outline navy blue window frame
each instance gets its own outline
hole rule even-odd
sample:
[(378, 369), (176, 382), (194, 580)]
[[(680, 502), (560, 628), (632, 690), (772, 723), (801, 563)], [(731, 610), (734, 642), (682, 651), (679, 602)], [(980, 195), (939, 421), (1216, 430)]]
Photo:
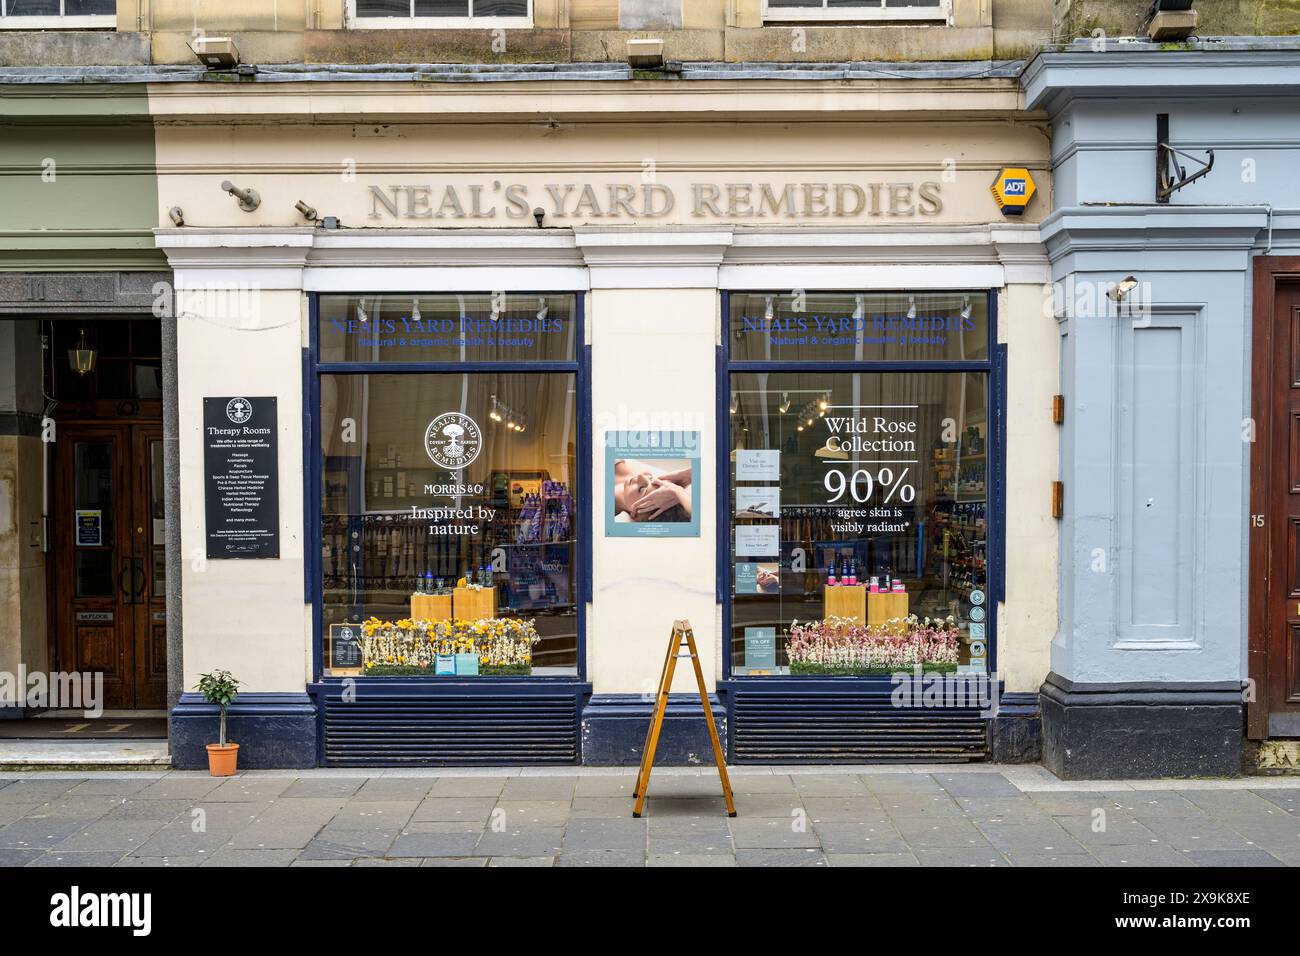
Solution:
[[(724, 639), (722, 681), (756, 681), (762, 686), (773, 686), (776, 681), (826, 682), (827, 678), (815, 675), (758, 676), (732, 675), (733, 641), (730, 524), (730, 451), (732, 442), (729, 406), (732, 373), (829, 371), (838, 373), (907, 372), (986, 372), (990, 421), (990, 470), (987, 586), (989, 594), (989, 622), (988, 667), (990, 675), (997, 674), (998, 640), (998, 603), (1005, 599), (1005, 546), (1006, 346), (997, 342), (997, 291), (986, 289), (989, 340), (986, 360), (826, 361), (733, 361), (730, 352), (730, 290), (721, 291), (721, 332), (717, 349), (717, 382), (715, 414), (719, 427), (715, 467), (718, 510), (716, 599), (721, 608)], [(816, 294), (917, 294), (936, 290), (842, 290), (816, 289)], [(854, 681), (889, 684), (891, 679), (887, 674), (852, 677), (835, 677), (834, 681)], [(780, 290), (745, 290), (735, 290), (744, 295), (785, 294)]]
[[(319, 303), (321, 295), (384, 296), (444, 294), (427, 292), (383, 292), (309, 293), (309, 346), (303, 350), (303, 423), (304, 445), (305, 596), (312, 609), (312, 684), (343, 679), (324, 676), (323, 582), (321, 490), (320, 377), (325, 374), (530, 373), (559, 372), (573, 374), (578, 397), (576, 468), (587, 484), (592, 480), (591, 428), (591, 351), (585, 336), (585, 292), (573, 290), (511, 291), (507, 295), (573, 295), (577, 354), (573, 360), (555, 361), (377, 362), (320, 362)], [(587, 500), (577, 503), (578, 574), (577, 615), (577, 675), (524, 677), (528, 684), (551, 682), (569, 684), (586, 681), (586, 641), (587, 607), (592, 599), (592, 494), (585, 484), (578, 489)], [(463, 683), (459, 678), (444, 676), (411, 678), (371, 678), (391, 684), (416, 682), (439, 686)], [(466, 679), (478, 686), (494, 683), (520, 684), (520, 677), (484, 675)], [(454, 290), (473, 295), (477, 290)]]

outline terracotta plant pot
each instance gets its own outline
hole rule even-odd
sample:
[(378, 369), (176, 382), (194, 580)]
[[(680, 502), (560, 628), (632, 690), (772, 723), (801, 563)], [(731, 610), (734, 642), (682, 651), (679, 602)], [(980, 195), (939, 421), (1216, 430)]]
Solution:
[(210, 776), (221, 777), (234, 775), (236, 771), (239, 743), (228, 743), (224, 745), (218, 744), (208, 744), (207, 748), (210, 772)]

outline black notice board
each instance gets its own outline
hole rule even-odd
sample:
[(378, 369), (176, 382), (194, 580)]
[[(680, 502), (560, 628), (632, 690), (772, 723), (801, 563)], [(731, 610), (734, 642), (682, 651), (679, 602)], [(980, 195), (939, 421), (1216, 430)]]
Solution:
[(363, 627), (359, 624), (331, 624), (329, 628), (330, 634), (329, 668), (337, 670), (342, 669), (358, 669), (362, 667), (363, 655), (360, 640)]
[(206, 554), (209, 559), (279, 558), (279, 533), (277, 399), (273, 397), (204, 397), (203, 415), (206, 536)]

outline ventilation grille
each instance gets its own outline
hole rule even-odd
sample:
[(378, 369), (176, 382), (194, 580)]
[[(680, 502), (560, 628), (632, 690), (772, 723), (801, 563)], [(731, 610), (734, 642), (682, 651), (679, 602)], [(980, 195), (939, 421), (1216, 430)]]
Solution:
[(579, 694), (474, 694), (386, 695), (366, 691), (356, 700), (345, 704), (338, 693), (323, 693), (323, 745), (325, 766), (426, 766), (556, 764), (577, 763)]
[(738, 688), (731, 692), (731, 758), (735, 763), (928, 762), (981, 760), (987, 757), (986, 724), (978, 708), (899, 708), (892, 705), (889, 692), (833, 692), (761, 691)]

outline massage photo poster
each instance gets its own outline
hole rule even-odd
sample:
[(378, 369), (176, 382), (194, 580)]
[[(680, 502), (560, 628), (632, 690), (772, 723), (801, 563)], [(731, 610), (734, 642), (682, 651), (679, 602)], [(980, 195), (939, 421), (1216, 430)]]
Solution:
[(699, 537), (701, 433), (696, 431), (605, 431), (605, 533), (607, 537)]

